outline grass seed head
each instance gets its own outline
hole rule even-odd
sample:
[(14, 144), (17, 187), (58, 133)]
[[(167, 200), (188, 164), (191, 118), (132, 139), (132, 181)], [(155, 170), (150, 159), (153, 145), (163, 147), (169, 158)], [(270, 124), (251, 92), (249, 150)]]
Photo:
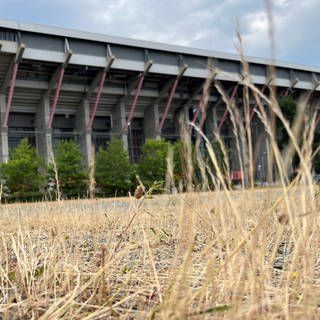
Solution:
[(136, 188), (134, 195), (136, 199), (140, 199), (144, 194), (145, 193), (145, 189), (142, 185), (138, 185)]
[(277, 220), (278, 218), (278, 222), (283, 225), (284, 225), (288, 224), (289, 220), (289, 217), (287, 213), (283, 213), (279, 215), (278, 214)]

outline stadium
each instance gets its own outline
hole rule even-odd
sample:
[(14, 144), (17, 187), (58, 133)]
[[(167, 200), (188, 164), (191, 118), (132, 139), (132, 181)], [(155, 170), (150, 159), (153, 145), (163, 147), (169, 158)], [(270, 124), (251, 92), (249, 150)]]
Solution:
[[(72, 139), (78, 143), (87, 162), (90, 162), (93, 146), (97, 148), (106, 146), (112, 137), (118, 137), (123, 141), (132, 162), (138, 160), (144, 140), (151, 138), (161, 138), (171, 141), (179, 139), (179, 118), (182, 113), (186, 122), (199, 122), (204, 84), (208, 76), (208, 63), (213, 64), (218, 71), (215, 75), (215, 81), (219, 81), (231, 99), (240, 109), (243, 103), (243, 90), (239, 84), (244, 76), (240, 56), (177, 46), (44, 26), (5, 20), (0, 20), (0, 75), (1, 93), (0, 97), (1, 109), (1, 162), (7, 162), (9, 154), (9, 150), (17, 145), (22, 138), (27, 137), (46, 161), (50, 161), (53, 148), (60, 139)], [(312, 99), (318, 99), (320, 88), (320, 69), (281, 62), (277, 62), (275, 75), (270, 76), (271, 61), (257, 58), (248, 58), (250, 75), (254, 83), (262, 90), (266, 90), (271, 81), (279, 93), (287, 94), (291, 92), (298, 96), (306, 92), (312, 92)], [(209, 139), (213, 138), (218, 131), (228, 147), (231, 170), (236, 178), (240, 170), (232, 124), (227, 113), (227, 106), (213, 85), (210, 92), (204, 130)], [(262, 180), (266, 179), (269, 144), (264, 127), (258, 118), (252, 114), (251, 125), (253, 136), (253, 145), (256, 152), (255, 177)], [(250, 104), (253, 111), (256, 103), (252, 97)]]

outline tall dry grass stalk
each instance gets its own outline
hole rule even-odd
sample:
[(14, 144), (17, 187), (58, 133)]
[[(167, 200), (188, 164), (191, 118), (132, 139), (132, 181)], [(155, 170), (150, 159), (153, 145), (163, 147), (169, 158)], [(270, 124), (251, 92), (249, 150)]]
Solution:
[(52, 166), (54, 173), (55, 184), (56, 192), (56, 198), (58, 201), (59, 202), (62, 198), (62, 196), (60, 188), (60, 184), (58, 171), (54, 155), (52, 152), (50, 162)]
[(92, 199), (95, 197), (95, 188), (96, 184), (95, 177), (95, 164), (96, 166), (95, 159), (96, 154), (95, 150), (95, 146), (93, 145), (92, 144), (91, 151), (91, 156), (89, 168), (89, 198)]

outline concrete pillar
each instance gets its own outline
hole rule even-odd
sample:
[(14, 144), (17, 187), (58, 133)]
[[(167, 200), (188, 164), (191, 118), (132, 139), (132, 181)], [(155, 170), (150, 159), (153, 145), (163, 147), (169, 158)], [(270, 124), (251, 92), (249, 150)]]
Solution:
[(182, 110), (186, 125), (187, 124), (191, 121), (189, 114), (189, 106), (184, 106)]
[(269, 141), (268, 136), (263, 125), (259, 119), (255, 119), (252, 124), (252, 129), (253, 151), (253, 156), (255, 167), (255, 179), (259, 182), (264, 184), (267, 180), (268, 175), (269, 153)]
[(39, 156), (41, 157), (48, 163), (52, 162), (53, 157), (52, 138), (52, 129), (47, 129), (47, 125), (50, 115), (50, 100), (48, 95), (44, 95), (41, 100), (36, 113), (36, 143)]
[(112, 124), (113, 124), (111, 132), (114, 137), (122, 139), (124, 146), (125, 150), (129, 151), (128, 150), (128, 137), (127, 133), (124, 133), (123, 130), (126, 120), (126, 116), (125, 103), (121, 103), (118, 107), (113, 109), (112, 112)]
[(190, 121), (189, 112), (189, 106), (183, 106), (175, 115), (174, 119), (175, 127), (175, 134), (179, 136), (181, 135), (181, 124), (182, 126), (183, 124), (188, 131), (189, 126), (187, 125)]
[(86, 164), (89, 168), (91, 160), (92, 156), (91, 151), (92, 153), (92, 131), (91, 129), (87, 129), (89, 123), (90, 115), (89, 104), (89, 100), (87, 99), (83, 99), (78, 108), (76, 113), (75, 122), (75, 127), (76, 131), (78, 134), (78, 143), (79, 143), (82, 154), (85, 160)]
[(229, 144), (230, 152), (229, 156), (230, 164), (230, 170), (233, 171), (239, 171), (241, 170), (239, 158), (239, 153), (237, 148), (237, 144), (235, 136), (232, 134), (229, 139)]
[[(243, 171), (244, 187), (249, 189), (250, 185), (250, 163), (249, 156), (248, 143), (246, 138), (245, 127), (246, 126), (242, 126), (243, 131), (242, 133), (239, 129), (239, 136), (241, 152)], [(243, 107), (242, 105), (239, 111), (240, 119), (242, 124), (244, 123), (243, 114), (242, 109), (243, 111)]]
[(145, 134), (145, 138), (148, 139), (160, 139), (159, 126), (159, 115), (158, 104), (153, 104), (152, 106), (148, 108), (145, 112), (144, 126)]
[(0, 136), (0, 161), (3, 162), (7, 162), (9, 158), (8, 136), (8, 128), (4, 128), (2, 125), (6, 107), (6, 98), (5, 94), (1, 94), (0, 97), (0, 109), (1, 113), (0, 120), (1, 129)]
[(3, 162), (7, 162), (9, 159), (9, 154), (8, 137), (8, 128), (3, 128), (2, 126), (1, 133), (1, 157), (0, 161)]

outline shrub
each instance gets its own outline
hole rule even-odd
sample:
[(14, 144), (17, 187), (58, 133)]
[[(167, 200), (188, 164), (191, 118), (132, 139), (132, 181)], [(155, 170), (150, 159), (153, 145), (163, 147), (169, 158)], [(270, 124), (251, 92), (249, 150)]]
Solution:
[(193, 169), (192, 176), (192, 182), (193, 186), (198, 186), (201, 182), (201, 176), (198, 159), (197, 152), (195, 146), (190, 140), (190, 142), (179, 140), (181, 141), (176, 142), (174, 146), (174, 169), (175, 179), (178, 184), (181, 183), (184, 188), (186, 188), (188, 183), (188, 170), (189, 172), (188, 165), (188, 156), (187, 147), (186, 143), (191, 143), (191, 155), (192, 171)]
[[(211, 142), (211, 145), (216, 157), (218, 165), (223, 175), (227, 174), (227, 169), (223, 152), (220, 144), (219, 141), (215, 140)], [(216, 169), (212, 163), (211, 159), (210, 159), (209, 155), (207, 155), (208, 161), (210, 161), (213, 174), (216, 174)]]
[(97, 154), (96, 159), (95, 179), (102, 192), (106, 195), (113, 195), (115, 194), (126, 195), (133, 186), (134, 172), (135, 174), (134, 166), (129, 163), (129, 158), (127, 153), (124, 149), (122, 141), (114, 138), (110, 143), (106, 149), (100, 148)]
[(35, 148), (31, 146), (26, 138), (21, 140), (20, 144), (11, 151), (9, 162), (1, 164), (0, 170), (1, 174), (1, 178), (5, 181), (5, 185), (9, 192), (12, 196), (20, 198), (32, 196), (38, 196), (40, 188), (45, 186), (46, 182), (46, 167), (43, 161), (38, 156)]
[[(89, 177), (88, 170), (84, 164), (84, 159), (81, 153), (79, 146), (75, 142), (68, 140), (61, 140), (54, 151), (55, 155), (55, 161), (58, 174), (59, 185), (61, 193), (65, 197), (81, 197), (85, 195), (87, 191), (88, 185), (88, 181)], [(52, 165), (51, 170), (52, 175), (54, 174)]]
[(142, 154), (139, 160), (138, 165), (138, 172), (141, 179), (146, 186), (150, 187), (154, 181), (164, 181), (165, 179), (167, 168), (167, 162), (166, 160), (168, 152), (169, 143), (163, 140), (148, 139), (145, 143), (142, 150)]

